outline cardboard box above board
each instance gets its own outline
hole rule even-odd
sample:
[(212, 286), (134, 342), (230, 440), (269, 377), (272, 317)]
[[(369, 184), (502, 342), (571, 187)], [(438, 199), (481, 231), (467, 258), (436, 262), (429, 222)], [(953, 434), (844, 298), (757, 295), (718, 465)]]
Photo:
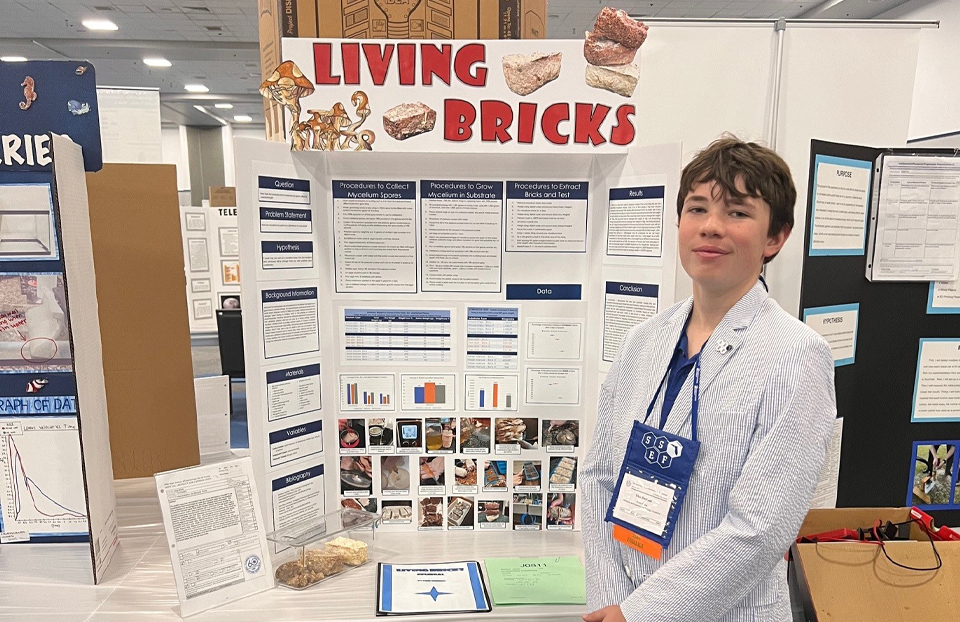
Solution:
[[(960, 609), (960, 593), (956, 588), (960, 583), (960, 541), (937, 541), (932, 545), (923, 529), (915, 522), (909, 526), (909, 540), (884, 542), (885, 553), (876, 543), (852, 542), (797, 543), (792, 547), (789, 573), (792, 595), (803, 612), (805, 621), (841, 620), (847, 622), (862, 620), (910, 620), (921, 619), (942, 620), (955, 619)], [(800, 530), (800, 537), (842, 529), (871, 528), (876, 521), (902, 523), (910, 521), (910, 508), (845, 508), (839, 509), (811, 510)], [(943, 565), (937, 570), (912, 570), (898, 566), (889, 560), (914, 568), (932, 568), (938, 565), (934, 545)]]
[[(260, 46), (263, 80), (282, 62), (280, 42), (281, 37), (382, 39), (546, 39), (546, 16), (547, 0), (324, 0), (258, 0)], [(286, 141), (282, 106), (264, 99), (267, 140)]]
[(210, 186), (208, 190), (209, 201), (210, 207), (233, 207), (237, 205), (236, 198), (236, 188), (223, 186)]

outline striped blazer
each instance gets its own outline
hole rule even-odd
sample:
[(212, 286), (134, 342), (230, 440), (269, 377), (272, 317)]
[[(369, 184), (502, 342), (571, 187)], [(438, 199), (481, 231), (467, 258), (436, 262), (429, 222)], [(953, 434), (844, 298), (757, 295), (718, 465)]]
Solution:
[[(807, 512), (827, 450), (836, 414), (832, 355), (827, 342), (814, 331), (782, 310), (758, 282), (726, 315), (701, 350), (701, 388), (698, 432), (701, 448), (672, 540), (658, 562), (614, 540), (604, 517), (616, 485), (634, 419), (642, 420), (669, 363), (693, 303), (691, 297), (633, 328), (625, 338), (600, 392), (597, 426), (590, 450), (581, 471), (583, 536), (587, 569), (588, 606), (593, 610), (618, 603), (629, 622), (791, 622), (784, 557)], [(692, 373), (681, 389), (664, 430), (691, 438)], [(655, 425), (664, 398), (662, 390), (648, 425)]]

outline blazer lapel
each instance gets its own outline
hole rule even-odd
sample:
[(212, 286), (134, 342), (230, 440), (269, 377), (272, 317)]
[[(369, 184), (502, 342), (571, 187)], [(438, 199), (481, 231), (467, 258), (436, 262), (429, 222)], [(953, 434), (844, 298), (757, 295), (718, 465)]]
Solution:
[(759, 281), (729, 311), (702, 348), (701, 359), (701, 395), (709, 388), (727, 362), (731, 360), (743, 341), (745, 330), (752, 322), (768, 297), (767, 291)]

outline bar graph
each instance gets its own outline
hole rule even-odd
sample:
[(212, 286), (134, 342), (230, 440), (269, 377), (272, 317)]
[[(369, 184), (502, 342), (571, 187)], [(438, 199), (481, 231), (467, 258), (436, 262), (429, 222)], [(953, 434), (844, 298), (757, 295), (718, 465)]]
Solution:
[(395, 411), (395, 376), (391, 374), (340, 374), (340, 410), (344, 412), (357, 411)]
[(515, 375), (476, 375), (466, 374), (465, 405), (465, 410), (484, 410), (517, 411), (517, 398), (519, 383), (519, 377)]
[(402, 374), (400, 390), (402, 398), (401, 409), (406, 410), (443, 410), (450, 411), (455, 410), (456, 405), (455, 394), (456, 374), (438, 374), (430, 375)]
[(388, 394), (363, 391), (362, 396), (357, 383), (346, 384), (347, 401), (347, 405), (356, 405), (360, 404), (367, 405), (372, 405), (376, 404), (385, 405), (390, 405), (390, 395)]

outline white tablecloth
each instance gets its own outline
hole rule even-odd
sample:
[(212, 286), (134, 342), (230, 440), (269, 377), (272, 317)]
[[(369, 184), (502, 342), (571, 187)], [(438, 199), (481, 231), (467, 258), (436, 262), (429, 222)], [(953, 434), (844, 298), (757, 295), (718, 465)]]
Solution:
[[(100, 586), (92, 585), (88, 544), (8, 545), (0, 547), (0, 622), (155, 622), (180, 620), (174, 579), (153, 478), (117, 481), (120, 547)], [(304, 591), (276, 588), (189, 618), (191, 622), (249, 622), (260, 621), (293, 622), (321, 620), (386, 620), (375, 616), (376, 564), (370, 564)], [(379, 545), (392, 553), (390, 560), (397, 563), (474, 560), (496, 557), (583, 555), (580, 532), (458, 532), (413, 534), (377, 534)], [(497, 607), (489, 614), (422, 617), (403, 616), (402, 620), (485, 620), (490, 621), (525, 620), (578, 621), (586, 610), (583, 606), (528, 606), (520, 607)]]

